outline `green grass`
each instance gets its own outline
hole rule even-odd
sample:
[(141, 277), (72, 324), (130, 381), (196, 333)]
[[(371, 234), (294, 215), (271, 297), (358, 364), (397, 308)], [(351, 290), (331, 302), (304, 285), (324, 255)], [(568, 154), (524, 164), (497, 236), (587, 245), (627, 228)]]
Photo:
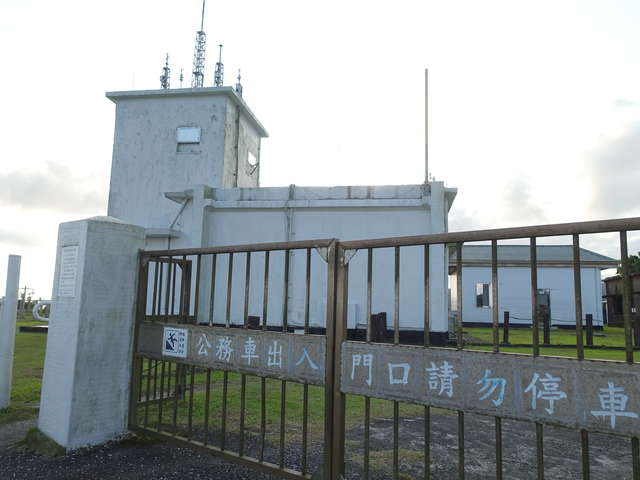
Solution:
[[(594, 331), (594, 346), (617, 347), (625, 347), (624, 328), (604, 327), (604, 330)], [(475, 342), (489, 344), (485, 346), (475, 345), (466, 347), (465, 349), (486, 350), (492, 350), (492, 329), (488, 327), (478, 327), (470, 328), (464, 327), (465, 340)], [(626, 359), (624, 350), (610, 350), (585, 348), (585, 358), (622, 361)], [(552, 345), (559, 345), (576, 346), (576, 330), (551, 330), (550, 341)], [(533, 333), (532, 328), (510, 328), (509, 333), (509, 343), (514, 344), (531, 344)], [(539, 352), (543, 355), (567, 357), (576, 357), (578, 351), (574, 348), (562, 347), (541, 347)], [(500, 346), (500, 351), (513, 353), (532, 354), (532, 347), (516, 347)], [(499, 335), (500, 343), (503, 339), (503, 329), (499, 328)], [(541, 343), (544, 336), (541, 329), (539, 335)], [(635, 352), (635, 359), (638, 360), (638, 352)], [(586, 333), (583, 342), (586, 346)]]
[(11, 400), (10, 407), (0, 410), (0, 424), (37, 417), (38, 410), (36, 406), (39, 403), (47, 335), (39, 333), (24, 333), (17, 331), (20, 325), (41, 325), (41, 322), (33, 321), (27, 314), (24, 321), (18, 321), (15, 343)]

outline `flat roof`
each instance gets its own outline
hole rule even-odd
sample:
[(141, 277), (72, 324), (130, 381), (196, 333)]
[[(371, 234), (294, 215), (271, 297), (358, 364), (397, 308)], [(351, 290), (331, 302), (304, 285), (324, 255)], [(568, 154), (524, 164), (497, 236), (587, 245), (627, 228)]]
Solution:
[(152, 90), (140, 90), (122, 91), (106, 92), (106, 97), (117, 104), (119, 100), (137, 99), (157, 96), (160, 97), (184, 97), (224, 95), (231, 99), (242, 112), (249, 118), (261, 137), (268, 137), (268, 133), (245, 102), (235, 91), (232, 87), (205, 87), (203, 88), (160, 89)]

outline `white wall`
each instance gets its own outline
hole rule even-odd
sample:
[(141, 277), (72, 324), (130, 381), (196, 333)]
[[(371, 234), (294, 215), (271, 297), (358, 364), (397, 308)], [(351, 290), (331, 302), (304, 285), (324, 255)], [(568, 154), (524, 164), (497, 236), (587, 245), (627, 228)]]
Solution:
[[(499, 267), (498, 278), (500, 315), (499, 320), (503, 322), (503, 311), (510, 311), (510, 323), (531, 323), (530, 269), (525, 267)], [(543, 267), (538, 269), (538, 289), (551, 289), (550, 298), (552, 325), (575, 325), (575, 309), (573, 271), (572, 267)], [(491, 323), (492, 308), (476, 307), (476, 283), (491, 283), (491, 267), (463, 267), (463, 322)], [(583, 314), (592, 313), (594, 325), (602, 325), (600, 271), (596, 268), (581, 268), (582, 303)]]

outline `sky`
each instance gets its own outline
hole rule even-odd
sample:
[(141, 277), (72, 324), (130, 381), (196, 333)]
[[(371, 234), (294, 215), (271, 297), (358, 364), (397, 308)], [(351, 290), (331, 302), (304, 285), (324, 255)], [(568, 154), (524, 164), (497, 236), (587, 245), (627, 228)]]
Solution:
[[(205, 85), (212, 85), (218, 44), (224, 43), (225, 85), (234, 85), (237, 70), (241, 67), (245, 100), (271, 135), (261, 143), (261, 181), (263, 186), (302, 185), (415, 184), (424, 181), (424, 69), (429, 68), (429, 173), (459, 191), (449, 218), (451, 231), (640, 216), (640, 2), (632, 0), (530, 1), (360, 1), (208, 0), (204, 24), (208, 45)], [(157, 88), (165, 54), (169, 52), (173, 87), (179, 87), (179, 69), (185, 68), (185, 87), (189, 84), (195, 34), (200, 22), (201, 0), (72, 1), (2, 0), (0, 7), (0, 142), (0, 291), (4, 292), (7, 254), (22, 255), (21, 284), (34, 288), (36, 297), (50, 298), (58, 225), (62, 222), (105, 214), (110, 173), (115, 106), (103, 96), (108, 91)], [(614, 235), (584, 238), (583, 246), (619, 258)], [(640, 251), (640, 237), (631, 235), (630, 251)]]

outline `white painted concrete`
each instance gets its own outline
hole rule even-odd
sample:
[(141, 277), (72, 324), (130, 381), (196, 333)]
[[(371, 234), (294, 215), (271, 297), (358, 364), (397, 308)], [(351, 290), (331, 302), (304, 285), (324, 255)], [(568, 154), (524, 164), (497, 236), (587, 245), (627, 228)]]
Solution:
[[(498, 267), (498, 275), (500, 322), (502, 322), (504, 311), (509, 311), (511, 324), (531, 324), (530, 271), (528, 267)], [(573, 272), (573, 267), (539, 267), (538, 272), (538, 289), (550, 289), (550, 305), (552, 326), (575, 326), (575, 310)], [(491, 323), (491, 308), (476, 307), (476, 283), (491, 283), (491, 267), (463, 266), (463, 322)], [(582, 305), (583, 315), (592, 313), (594, 325), (602, 325), (601, 281), (599, 268), (581, 268)]]
[(10, 402), (12, 382), (12, 372), (15, 342), (16, 326), (16, 320), (18, 296), (20, 271), (21, 257), (16, 255), (9, 255), (8, 260), (6, 287), (6, 292), (0, 306), (0, 409), (8, 407)]
[[(144, 245), (144, 229), (109, 217), (95, 217), (90, 219), (60, 224), (55, 274), (38, 426), (40, 430), (61, 445), (69, 449), (102, 443), (125, 432), (127, 425), (138, 252)], [(73, 252), (77, 246), (77, 263), (61, 261), (62, 252)]]

